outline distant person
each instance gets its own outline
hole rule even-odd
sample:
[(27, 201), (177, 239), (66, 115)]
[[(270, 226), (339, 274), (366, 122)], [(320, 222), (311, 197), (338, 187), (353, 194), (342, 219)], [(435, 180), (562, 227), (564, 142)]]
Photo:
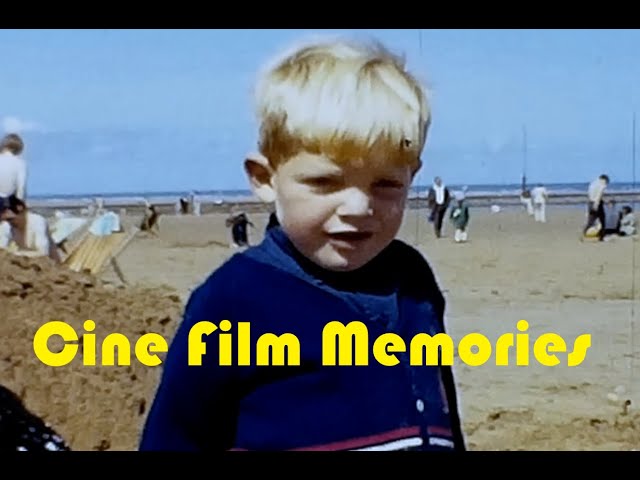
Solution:
[(441, 237), (442, 226), (444, 217), (449, 205), (451, 196), (448, 188), (443, 183), (441, 177), (435, 177), (433, 185), (430, 188), (427, 197), (428, 204), (431, 209), (431, 214), (429, 220), (433, 222), (434, 226), (434, 231), (437, 238)]
[(188, 214), (190, 209), (190, 205), (188, 199), (181, 197), (179, 200), (179, 208), (180, 212), (183, 216)]
[(534, 215), (533, 202), (532, 194), (530, 190), (525, 187), (522, 190), (520, 197), (521, 202), (525, 207), (527, 214), (532, 216)]
[(8, 250), (17, 255), (34, 257), (39, 256), (47, 256), (57, 262), (61, 261), (57, 246), (51, 237), (47, 221), (43, 216), (30, 211), (22, 200), (13, 195), (8, 198), (0, 198), (0, 248)]
[(196, 198), (196, 193), (193, 191), (192, 190), (189, 194), (188, 200), (189, 204), (191, 207), (191, 211), (192, 215), (194, 213), (194, 209)]
[(232, 215), (227, 219), (226, 224), (231, 227), (232, 241), (231, 247), (235, 248), (249, 246), (248, 233), (248, 226), (254, 226), (243, 211), (235, 215)]
[(546, 205), (548, 198), (548, 192), (545, 186), (540, 183), (537, 186), (533, 188), (531, 192), (531, 196), (534, 219), (537, 222), (546, 223)]
[(631, 206), (625, 205), (622, 209), (620, 221), (619, 235), (624, 236), (634, 236), (637, 232), (637, 221), (634, 214)]
[(182, 199), (181, 198), (181, 202), (184, 202), (182, 206), (182, 214), (191, 214), (197, 216), (201, 216), (201, 205), (202, 203), (196, 192), (192, 191), (189, 194), (188, 198)]
[(24, 147), (24, 143), (20, 136), (14, 133), (11, 133), (4, 136), (0, 143), (0, 196), (6, 198), (14, 195), (21, 200), (25, 200), (26, 193), (27, 171), (26, 161), (21, 157)]
[(155, 236), (157, 236), (159, 232), (159, 214), (157, 210), (155, 205), (149, 204), (146, 208), (144, 217), (140, 225), (140, 230), (145, 231)]
[(87, 213), (92, 217), (96, 218), (102, 215), (107, 211), (104, 205), (104, 198), (100, 197), (95, 197), (90, 204), (87, 209)]
[(468, 205), (466, 203), (465, 197), (459, 194), (456, 198), (456, 203), (452, 209), (451, 208), (450, 219), (455, 229), (454, 240), (457, 243), (466, 242), (468, 238), (468, 226), (470, 218)]
[(604, 197), (604, 193), (609, 183), (609, 178), (607, 174), (603, 174), (591, 182), (588, 188), (588, 201), (587, 222), (583, 230), (583, 235), (587, 237), (587, 232), (591, 229), (596, 227), (596, 222), (599, 223), (598, 237), (599, 241), (603, 241), (605, 234), (605, 213), (603, 197)]

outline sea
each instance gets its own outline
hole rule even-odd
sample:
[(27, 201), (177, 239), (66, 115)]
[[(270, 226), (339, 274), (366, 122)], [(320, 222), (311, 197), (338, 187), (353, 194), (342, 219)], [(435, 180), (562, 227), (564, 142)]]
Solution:
[[(195, 199), (202, 203), (214, 204), (233, 203), (242, 203), (256, 201), (255, 197), (249, 189), (236, 189), (234, 190), (185, 190), (181, 191), (129, 192), (112, 193), (100, 192), (89, 192), (81, 194), (59, 195), (30, 195), (30, 201), (33, 206), (59, 207), (91, 205), (97, 197), (102, 200), (105, 205), (140, 205), (146, 202), (157, 205), (168, 205), (175, 204), (180, 198)], [(510, 184), (447, 185), (452, 192), (465, 190), (465, 196), (470, 199), (477, 198), (494, 198), (518, 196), (521, 191), (521, 184)], [(544, 184), (551, 196), (571, 196), (586, 195), (588, 183), (558, 183)], [(607, 189), (608, 195), (623, 194), (640, 194), (640, 184), (629, 182), (612, 182)], [(430, 185), (412, 186), (410, 198), (423, 198), (429, 189)], [(536, 185), (529, 185), (530, 189)]]

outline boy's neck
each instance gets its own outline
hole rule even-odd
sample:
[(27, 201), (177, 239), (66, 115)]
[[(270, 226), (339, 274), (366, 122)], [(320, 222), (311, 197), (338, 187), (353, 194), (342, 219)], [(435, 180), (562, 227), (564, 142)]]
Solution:
[[(350, 290), (354, 289), (381, 293), (389, 291), (396, 279), (390, 273), (390, 269), (382, 266), (380, 262), (384, 262), (384, 251), (365, 265), (356, 270), (346, 271), (336, 271), (327, 269), (313, 262), (302, 254), (289, 239), (285, 231), (277, 225), (268, 231), (267, 235), (271, 237), (279, 247), (287, 253), (305, 273), (329, 285), (342, 289)], [(381, 275), (384, 270), (385, 274)]]

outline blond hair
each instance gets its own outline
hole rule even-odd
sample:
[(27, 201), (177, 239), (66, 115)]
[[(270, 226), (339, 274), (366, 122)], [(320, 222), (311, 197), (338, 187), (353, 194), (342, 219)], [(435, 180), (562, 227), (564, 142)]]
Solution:
[(426, 139), (431, 117), (425, 91), (415, 77), (406, 70), (404, 59), (392, 53), (379, 42), (359, 42), (343, 40), (334, 40), (314, 43), (296, 49), (266, 70), (256, 89), (258, 122), (260, 126), (258, 146), (261, 153), (275, 166), (302, 151), (329, 155), (336, 161), (359, 159), (401, 162), (417, 167)]

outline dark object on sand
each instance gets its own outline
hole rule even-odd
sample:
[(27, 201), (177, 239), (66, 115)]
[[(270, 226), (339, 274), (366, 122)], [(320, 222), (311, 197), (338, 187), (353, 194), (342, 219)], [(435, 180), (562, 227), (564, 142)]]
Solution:
[(70, 447), (66, 444), (62, 437), (40, 418), (28, 410), (18, 396), (7, 388), (0, 385), (0, 452), (19, 451), (71, 451)]

